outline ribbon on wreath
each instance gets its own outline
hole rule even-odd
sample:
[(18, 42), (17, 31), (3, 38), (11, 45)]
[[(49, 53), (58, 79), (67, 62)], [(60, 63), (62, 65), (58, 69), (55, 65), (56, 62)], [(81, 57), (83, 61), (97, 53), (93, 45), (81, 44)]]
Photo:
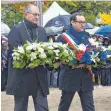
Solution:
[[(77, 50), (79, 49), (77, 44), (76, 43), (71, 37), (73, 35), (70, 35), (66, 32), (61, 35), (64, 39), (69, 45), (72, 49)], [(93, 73), (91, 67), (87, 67), (88, 71), (91, 75), (92, 77), (93, 75)]]
[(69, 33), (63, 33), (62, 36), (65, 40), (70, 46), (72, 49), (78, 50), (78, 46), (75, 42), (70, 36), (70, 35), (67, 34)]

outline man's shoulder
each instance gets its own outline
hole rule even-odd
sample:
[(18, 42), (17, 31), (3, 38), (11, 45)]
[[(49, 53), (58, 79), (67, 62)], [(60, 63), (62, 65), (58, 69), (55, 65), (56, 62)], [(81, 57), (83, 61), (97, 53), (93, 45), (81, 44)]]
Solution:
[(39, 29), (44, 30), (45, 30), (45, 28), (41, 26), (38, 26)]
[(84, 32), (87, 36), (91, 36), (90, 35), (88, 32), (84, 31)]
[(22, 21), (20, 22), (14, 26), (17, 28), (19, 28), (23, 26), (23, 22)]
[(23, 24), (22, 22), (17, 23), (19, 24), (14, 24), (13, 28), (19, 29), (20, 28), (24, 25)]
[(81, 35), (85, 38), (89, 38), (90, 36), (90, 34), (88, 32), (84, 31)]
[(38, 29), (40, 33), (46, 33), (45, 27), (44, 29), (42, 26), (38, 26)]

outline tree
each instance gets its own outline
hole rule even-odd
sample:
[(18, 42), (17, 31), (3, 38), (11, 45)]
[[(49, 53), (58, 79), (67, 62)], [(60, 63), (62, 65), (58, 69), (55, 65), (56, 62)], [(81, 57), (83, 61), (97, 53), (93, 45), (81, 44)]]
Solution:
[(12, 7), (12, 5), (8, 5), (10, 4), (6, 5), (5, 6), (1, 8), (1, 13), (2, 11), (1, 16), (1, 21), (9, 25), (9, 27), (11, 27), (19, 21), (22, 17), (21, 13)]
[(96, 20), (95, 22), (97, 16), (100, 12), (103, 13), (103, 12), (108, 14), (109, 12), (110, 14), (111, 8), (111, 2), (95, 2), (91, 1), (87, 2), (83, 1), (85, 2), (81, 1), (67, 1), (61, 2), (63, 1), (58, 1), (59, 5), (64, 8), (64, 9), (70, 13), (80, 12), (84, 14), (86, 18), (87, 22), (92, 22), (90, 23), (96, 24)]
[[(73, 13), (78, 11), (84, 14), (86, 18), (87, 22), (92, 22), (90, 23), (96, 24), (96, 20), (95, 22), (97, 16), (99, 13), (103, 13), (110, 14), (111, 8), (111, 2), (106, 1), (108, 2), (103, 1), (105, 2), (99, 2), (87, 1), (89, 2), (83, 1), (57, 1), (58, 4), (65, 10), (70, 13)], [(2, 12), (1, 15), (2, 15), (1, 17), (3, 22), (7, 23), (10, 27), (16, 23), (17, 23), (23, 19), (23, 10), (24, 6), (32, 2), (22, 2), (24, 3), (19, 3), (7, 5), (2, 5), (1, 12)], [(43, 4), (43, 12), (48, 9), (51, 4), (52, 4), (53, 0), (49, 1), (44, 1)]]
[(6, 25), (7, 23), (10, 28), (15, 24), (16, 24), (22, 20), (23, 18), (23, 11), (25, 6), (30, 3), (34, 3), (32, 2), (20, 2), (22, 3), (8, 4), (2, 5), (1, 11), (2, 13), (1, 14), (1, 18), (2, 22), (6, 23)]

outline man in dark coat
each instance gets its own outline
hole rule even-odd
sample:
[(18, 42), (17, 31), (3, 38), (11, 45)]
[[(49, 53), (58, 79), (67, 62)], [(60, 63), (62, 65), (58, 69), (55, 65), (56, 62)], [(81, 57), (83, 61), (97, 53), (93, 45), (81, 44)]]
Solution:
[[(59, 82), (59, 87), (62, 91), (62, 94), (59, 106), (58, 111), (69, 111), (69, 108), (73, 98), (77, 91), (80, 97), (81, 102), (83, 111), (95, 111), (93, 99), (93, 95), (92, 90), (93, 92), (93, 86), (91, 74), (89, 73), (87, 68), (84, 68), (84, 64), (80, 64), (79, 66), (71, 67), (70, 67), (66, 65), (61, 65), (60, 78), (59, 76), (60, 81)], [(68, 31), (63, 34), (59, 36), (57, 40), (58, 42), (67, 43), (71, 46), (72, 43), (73, 45), (73, 41), (78, 45), (82, 43), (86, 45), (88, 45), (89, 44), (88, 39), (88, 35), (85, 31), (84, 33), (85, 21), (85, 19), (83, 15), (79, 13), (75, 13), (71, 15), (70, 20), (71, 24), (68, 30)]]
[(47, 95), (49, 94), (48, 85), (47, 75), (47, 71), (45, 67), (41, 66), (39, 66), (33, 69), (29, 68), (17, 69), (13, 68), (13, 66), (12, 61), (13, 63), (12, 57), (13, 49), (18, 46), (23, 45), (27, 42), (26, 41), (32, 42), (36, 40), (36, 41), (41, 42), (48, 42), (45, 30), (41, 27), (37, 25), (38, 20), (39, 16), (39, 8), (32, 4), (30, 4), (24, 8), (24, 20), (18, 24), (14, 26), (8, 36), (9, 40), (9, 56), (8, 63), (9, 61), (8, 68), (8, 78), (6, 90), (6, 93), (10, 95), (14, 95), (14, 100), (15, 104), (14, 111), (27, 111), (28, 102), (28, 98), (31, 94), (32, 95), (34, 103), (35, 109), (35, 111), (48, 111)]

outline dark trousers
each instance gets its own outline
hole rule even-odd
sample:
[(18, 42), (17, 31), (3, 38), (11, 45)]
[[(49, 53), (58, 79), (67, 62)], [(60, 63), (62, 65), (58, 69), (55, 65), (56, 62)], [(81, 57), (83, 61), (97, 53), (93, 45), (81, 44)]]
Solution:
[(48, 71), (48, 86), (51, 87), (57, 88), (59, 85), (59, 70), (51, 70), (53, 71)]
[(5, 86), (7, 83), (8, 71), (7, 67), (6, 69), (5, 67), (3, 71), (1, 71), (1, 91), (4, 91), (5, 90)]
[[(83, 111), (95, 111), (93, 99), (93, 95), (92, 91), (83, 92), (79, 91), (78, 93), (80, 97), (82, 107)], [(58, 111), (69, 111), (69, 108), (71, 104), (73, 98), (75, 94), (75, 92), (68, 92), (62, 91), (61, 101), (60, 102), (59, 106)]]
[[(36, 111), (48, 111), (48, 107), (47, 96), (44, 96), (41, 90), (39, 89), (37, 93), (37, 96), (33, 96), (32, 95), (34, 104), (35, 110)], [(15, 96), (14, 97), (15, 104), (14, 111), (27, 111), (28, 104), (28, 100), (29, 96), (25, 97), (21, 97)]]
[(101, 85), (101, 78), (103, 69), (102, 68), (98, 68), (96, 72), (95, 73), (95, 84), (97, 85)]

